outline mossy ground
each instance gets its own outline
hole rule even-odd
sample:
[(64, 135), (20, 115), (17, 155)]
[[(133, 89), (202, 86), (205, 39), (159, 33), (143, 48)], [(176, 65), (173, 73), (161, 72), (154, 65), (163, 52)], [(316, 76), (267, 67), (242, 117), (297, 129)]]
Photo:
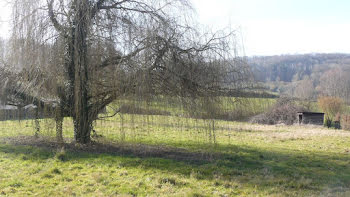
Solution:
[[(173, 116), (158, 116), (124, 115), (96, 122), (95, 128), (99, 137), (93, 140), (103, 143), (111, 143), (128, 149), (116, 148), (116, 152), (103, 150), (96, 152), (54, 149), (49, 146), (21, 145), (22, 141), (15, 145), (9, 139), (23, 139), (18, 136), (34, 136), (33, 120), (0, 122), (0, 192), (0, 196), (26, 196), (30, 195), (43, 196), (350, 196), (350, 132), (307, 126), (263, 126), (237, 122), (202, 120)], [(47, 137), (55, 135), (54, 120), (41, 120), (41, 136)], [(66, 142), (70, 143), (73, 135), (71, 119), (64, 119), (64, 135)], [(194, 158), (182, 157), (179, 153), (193, 156)], [(163, 153), (158, 155), (154, 152), (164, 149)]]

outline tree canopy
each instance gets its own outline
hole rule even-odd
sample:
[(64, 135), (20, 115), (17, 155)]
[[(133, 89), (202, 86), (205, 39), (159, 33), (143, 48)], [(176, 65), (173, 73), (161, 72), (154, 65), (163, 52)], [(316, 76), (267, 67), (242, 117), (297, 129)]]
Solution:
[(61, 116), (68, 116), (73, 118), (75, 131), (75, 141), (82, 143), (89, 143), (92, 122), (97, 119), (99, 112), (114, 100), (127, 95), (141, 95), (145, 97), (160, 94), (174, 95), (184, 97), (217, 95), (226, 90), (233, 90), (240, 89), (246, 86), (246, 82), (250, 75), (249, 69), (243, 59), (231, 55), (235, 48), (234, 31), (210, 33), (201, 32), (192, 21), (192, 9), (189, 1), (183, 0), (67, 0), (15, 0), (13, 4), (13, 26), (10, 44), (11, 55), (5, 58), (6, 65), (2, 71), (9, 73), (1, 79), (8, 82), (3, 87), (7, 101), (16, 100), (18, 105), (30, 102), (40, 105), (45, 105), (49, 103), (52, 108), (59, 109)]

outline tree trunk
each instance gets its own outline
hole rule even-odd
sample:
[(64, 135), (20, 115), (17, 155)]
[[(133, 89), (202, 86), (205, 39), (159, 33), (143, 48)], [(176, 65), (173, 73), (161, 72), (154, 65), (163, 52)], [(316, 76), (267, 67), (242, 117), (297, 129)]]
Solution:
[(63, 132), (62, 134), (63, 126), (63, 118), (64, 120), (62, 106), (60, 105), (58, 106), (57, 106), (55, 118), (56, 126), (56, 139), (58, 143), (63, 143)]
[(83, 118), (77, 119), (78, 118), (73, 118), (74, 128), (74, 137), (76, 142), (79, 143), (86, 144), (90, 142), (91, 140), (90, 136), (91, 132), (91, 125), (90, 121)]
[(35, 110), (35, 137), (37, 138), (39, 137), (40, 129), (39, 114), (39, 108), (38, 106)]
[(89, 12), (89, 6), (88, 1), (84, 0), (76, 0), (76, 15), (74, 20), (75, 24), (74, 43), (74, 65), (75, 69), (74, 90), (74, 109), (73, 114), (75, 137), (76, 142), (85, 144), (90, 142), (90, 138), (91, 128), (92, 121), (89, 115), (88, 96), (89, 87), (88, 86), (88, 71), (87, 44), (88, 24), (90, 20), (87, 13)]

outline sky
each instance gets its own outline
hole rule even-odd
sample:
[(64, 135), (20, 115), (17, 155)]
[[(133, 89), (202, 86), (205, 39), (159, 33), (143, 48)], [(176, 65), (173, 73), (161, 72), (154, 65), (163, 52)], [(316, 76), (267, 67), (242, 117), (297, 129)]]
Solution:
[(11, 9), (8, 3), (6, 3), (10, 0), (0, 0), (0, 37), (4, 38), (8, 38), (10, 29), (9, 20), (10, 22)]
[[(195, 9), (195, 16), (200, 24), (215, 30), (219, 30), (229, 27), (237, 30), (240, 41), (244, 54), (249, 56), (313, 53), (350, 53), (350, 0), (192, 0), (192, 4)], [(8, 36), (9, 29), (7, 23), (10, 14), (10, 10), (6, 5), (6, 0), (0, 0), (0, 36), (4, 37)]]
[(247, 56), (260, 55), (301, 54), (304, 53), (350, 53), (350, 0), (193, 0), (192, 2), (200, 23), (215, 29), (221, 29), (227, 27), (235, 28), (241, 33), (240, 37), (243, 39), (244, 51)]

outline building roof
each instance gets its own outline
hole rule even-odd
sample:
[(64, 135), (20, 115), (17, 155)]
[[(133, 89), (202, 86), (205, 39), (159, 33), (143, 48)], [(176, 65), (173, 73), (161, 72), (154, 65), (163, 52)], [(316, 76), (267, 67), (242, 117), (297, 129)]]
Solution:
[(8, 105), (0, 105), (0, 110), (15, 110), (18, 108), (16, 106)]
[(37, 107), (37, 106), (33, 104), (29, 104), (29, 105), (24, 106), (24, 109), (36, 109)]
[(319, 115), (324, 115), (324, 113), (318, 112), (296, 112), (299, 114), (303, 114), (312, 115), (310, 114)]
[[(0, 103), (0, 110), (17, 110), (18, 108), (17, 106), (9, 105), (1, 105)], [(33, 104), (30, 104), (23, 107), (25, 109), (33, 109), (37, 108), (37, 106)]]

